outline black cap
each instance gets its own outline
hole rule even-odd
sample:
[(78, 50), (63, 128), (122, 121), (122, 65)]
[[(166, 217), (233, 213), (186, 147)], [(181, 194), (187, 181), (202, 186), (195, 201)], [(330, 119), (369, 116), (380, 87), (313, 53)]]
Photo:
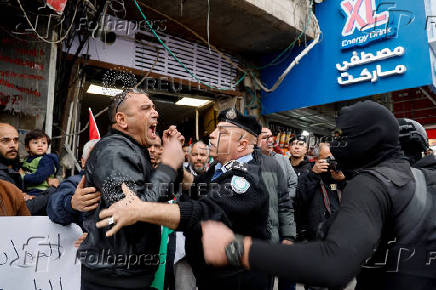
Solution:
[(260, 124), (258, 122), (255, 117), (242, 115), (239, 111), (233, 108), (225, 110), (224, 110), (219, 113), (218, 117), (218, 121), (221, 122), (228, 122), (233, 124), (240, 128), (241, 128), (252, 134), (256, 136), (256, 137), (261, 134), (261, 130), (262, 128)]
[(296, 140), (299, 141), (304, 141), (302, 142), (307, 143), (307, 139), (306, 136), (302, 135), (296, 135), (292, 137), (291, 137), (289, 141), (289, 144)]

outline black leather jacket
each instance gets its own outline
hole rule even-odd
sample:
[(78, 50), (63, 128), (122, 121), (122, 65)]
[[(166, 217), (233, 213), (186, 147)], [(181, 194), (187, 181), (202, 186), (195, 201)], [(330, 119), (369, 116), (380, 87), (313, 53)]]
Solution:
[(7, 162), (4, 158), (0, 157), (0, 179), (7, 181), (13, 184), (23, 191), (24, 188), (23, 181), (18, 171), (21, 165), (17, 162), (13, 162), (13, 164), (12, 168), (9, 168), (5, 162)]
[(160, 165), (157, 169), (153, 170), (147, 150), (144, 146), (139, 145), (134, 139), (116, 130), (112, 130), (111, 134), (99, 141), (91, 153), (85, 168), (86, 186), (93, 186), (102, 193), (100, 203), (97, 209), (84, 215), (83, 227), (90, 234), (80, 247), (78, 254), (83, 266), (82, 271), (82, 276), (85, 281), (91, 281), (100, 285), (114, 287), (125, 287), (138, 288), (151, 283), (157, 266), (160, 262), (159, 256), (160, 230), (159, 226), (139, 222), (134, 225), (125, 227), (112, 237), (105, 237), (106, 228), (97, 229), (95, 225), (98, 220), (98, 216), (101, 210), (107, 208), (124, 197), (120, 186), (123, 182), (144, 201), (158, 201), (159, 197), (168, 193), (168, 184), (175, 181), (176, 171), (165, 165)]

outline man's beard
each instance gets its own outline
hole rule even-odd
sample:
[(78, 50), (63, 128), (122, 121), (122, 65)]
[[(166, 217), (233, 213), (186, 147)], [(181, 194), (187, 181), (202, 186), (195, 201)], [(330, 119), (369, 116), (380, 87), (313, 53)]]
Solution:
[(193, 167), (195, 166), (192, 167), (194, 171), (198, 174), (202, 174), (204, 173), (206, 168), (204, 167), (199, 167), (201, 168), (197, 167)]
[(15, 169), (17, 169), (21, 166), (19, 166), (20, 160), (19, 154), (17, 151), (17, 155), (14, 159), (10, 159), (6, 158), (2, 155), (0, 155), (0, 162), (6, 165), (7, 166), (11, 166)]

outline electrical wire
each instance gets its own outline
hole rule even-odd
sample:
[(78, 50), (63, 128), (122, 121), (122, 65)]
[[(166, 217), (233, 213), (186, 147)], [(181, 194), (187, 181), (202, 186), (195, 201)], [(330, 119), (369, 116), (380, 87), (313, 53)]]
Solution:
[(70, 31), (74, 25), (74, 22), (77, 12), (80, 1), (77, 1), (77, 2), (72, 20), (71, 19), (71, 24), (65, 33), (65, 35), (58, 40), (56, 41), (49, 41), (47, 40), (37, 32), (36, 28), (33, 26), (30, 20), (27, 15), (27, 14), (22, 5), (20, 0), (17, 0), (18, 3), (23, 13), (26, 20), (33, 31), (34, 31), (38, 38), (39, 38), (43, 41), (50, 44), (56, 44), (60, 43), (65, 39), (67, 38)]
[(285, 61), (288, 58), (284, 58), (280, 61), (278, 60), (288, 52), (292, 51), (295, 46), (296, 42), (300, 40), (303, 36), (304, 35), (305, 36), (307, 29), (307, 27), (310, 21), (311, 12), (310, 5), (309, 8), (307, 12), (307, 15), (304, 27), (300, 34), (298, 36), (294, 41), (290, 43), (290, 45), (286, 48), (269, 63), (265, 65), (258, 67), (254, 67), (254, 69), (260, 70), (269, 67), (278, 65)]
[(208, 8), (207, 13), (207, 37), (208, 43), (209, 53), (211, 53), (210, 42), (210, 0), (207, 0), (207, 4)]
[[(187, 68), (185, 64), (181, 62), (178, 58), (168, 46), (164, 43), (148, 21), (140, 6), (139, 5), (136, 0), (132, 0), (134, 1), (136, 6), (140, 12), (145, 21), (146, 24), (148, 25), (152, 32), (160, 43), (167, 51), (184, 69), (187, 72), (198, 82), (203, 85), (209, 88), (219, 90), (230, 90), (234, 89), (232, 87), (228, 88), (221, 88), (209, 85), (205, 83), (195, 75), (192, 71)], [(245, 77), (246, 75), (245, 73), (237, 82), (234, 86), (238, 85)]]
[[(260, 88), (266, 92), (271, 92), (277, 89), (287, 75), (299, 62), (319, 41), (319, 37), (321, 33), (318, 22), (315, 16), (312, 11), (313, 1), (309, 0), (308, 13), (307, 19), (310, 20), (311, 15), (315, 24), (316, 34), (314, 41), (301, 52), (281, 75), (271, 89), (266, 88), (257, 78), (254, 78), (254, 82), (258, 84)], [(151, 29), (153, 34), (157, 37), (159, 41), (170, 54), (194, 79), (198, 81), (202, 84), (210, 88), (217, 89), (221, 89), (219, 88), (212, 87), (202, 82), (182, 63), (178, 59), (170, 49), (165, 45), (157, 34), (153, 29), (149, 23), (136, 0), (132, 0), (136, 3), (135, 4), (140, 12), (146, 23)], [(176, 23), (180, 25), (192, 33), (204, 42), (209, 44), (209, 42), (196, 33), (191, 29), (176, 20), (161, 12), (141, 2), (142, 5), (155, 12), (166, 17)], [(299, 41), (306, 30), (306, 27), (303, 32), (294, 41), (277, 57), (273, 60), (271, 65), (274, 65), (274, 62), (295, 45), (296, 41)], [(235, 86), (241, 82), (247, 75), (247, 71), (239, 67), (239, 65), (235, 65), (230, 59), (232, 65), (245, 74), (238, 80)], [(211, 47), (221, 55), (224, 56), (217, 48), (211, 45)], [(227, 56), (224, 57), (229, 60)]]
[[(173, 22), (182, 27), (191, 33), (196, 37), (201, 40), (204, 44), (208, 45), (208, 41), (200, 35), (193, 30), (177, 20), (166, 14), (142, 2), (139, 4), (150, 10), (168, 19)], [(243, 73), (247, 73), (246, 71), (237, 64), (232, 61), (232, 59), (223, 53), (217, 48), (214, 45), (210, 44), (210, 47), (216, 52), (223, 58), (228, 61), (230, 65), (238, 70)], [(183, 5), (183, 2), (181, 2), (181, 5)]]
[[(283, 81), (284, 79), (295, 66), (300, 62), (303, 57), (307, 55), (314, 46), (319, 43), (321, 32), (318, 21), (315, 15), (311, 12), (312, 14), (313, 20), (316, 25), (316, 34), (315, 38), (310, 45), (307, 46), (290, 64), (270, 89), (266, 88), (257, 78), (253, 76), (254, 77), (254, 81), (261, 87), (261, 89), (268, 93), (275, 91), (280, 85)], [(312, 1), (310, 1), (309, 8), (310, 11), (312, 11), (312, 5), (313, 5)]]

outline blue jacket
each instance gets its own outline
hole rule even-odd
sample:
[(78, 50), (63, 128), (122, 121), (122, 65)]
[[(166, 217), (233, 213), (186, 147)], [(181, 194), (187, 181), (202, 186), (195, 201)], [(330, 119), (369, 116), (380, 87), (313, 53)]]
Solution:
[(48, 202), (47, 209), (47, 213), (50, 219), (54, 222), (63, 225), (68, 225), (72, 223), (75, 223), (82, 227), (82, 214), (78, 211), (72, 209), (71, 202), (72, 197), (82, 177), (84, 172), (83, 171), (78, 174), (70, 177), (66, 179), (59, 185), (54, 193), (50, 195)]

